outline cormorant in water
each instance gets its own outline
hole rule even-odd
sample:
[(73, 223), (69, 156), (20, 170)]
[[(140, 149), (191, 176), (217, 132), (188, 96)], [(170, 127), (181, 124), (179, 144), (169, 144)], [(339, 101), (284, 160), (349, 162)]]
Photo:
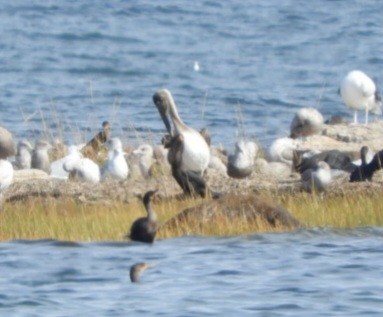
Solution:
[(136, 219), (133, 223), (131, 227), (130, 235), (127, 236), (132, 240), (149, 243), (153, 243), (156, 234), (159, 226), (156, 214), (152, 208), (151, 203), (152, 198), (154, 197), (158, 190), (149, 191), (144, 195), (143, 202), (147, 212), (148, 216)]
[(141, 274), (149, 268), (153, 267), (153, 265), (147, 263), (141, 262), (133, 265), (130, 269), (130, 278), (132, 283), (136, 283), (139, 282), (139, 277), (140, 279)]

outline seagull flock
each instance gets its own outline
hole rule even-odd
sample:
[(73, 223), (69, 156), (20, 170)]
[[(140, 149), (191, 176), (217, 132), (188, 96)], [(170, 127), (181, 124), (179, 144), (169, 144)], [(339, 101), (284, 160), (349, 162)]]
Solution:
[[(155, 163), (162, 165), (170, 172), (185, 194), (203, 196), (216, 194), (209, 190), (204, 177), (208, 169), (215, 169), (225, 177), (240, 179), (248, 178), (254, 171), (257, 157), (261, 151), (258, 143), (244, 138), (236, 141), (234, 153), (228, 153), (224, 150), (219, 150), (210, 146), (210, 135), (206, 129), (198, 131), (183, 122), (171, 92), (165, 88), (154, 92), (153, 101), (164, 123), (167, 133), (159, 145), (142, 144), (127, 154), (119, 137), (111, 137), (112, 128), (108, 120), (102, 123), (101, 131), (92, 139), (83, 146), (72, 145), (67, 147), (67, 155), (51, 162), (50, 153), (53, 147), (47, 140), (38, 140), (33, 147), (28, 140), (20, 140), (16, 148), (11, 132), (0, 126), (0, 195), (13, 183), (14, 170), (27, 169), (39, 169), (52, 177), (96, 183), (111, 179), (123, 180), (128, 178), (134, 168), (130, 159), (133, 155), (139, 163), (136, 168), (145, 180), (153, 176)], [(301, 141), (321, 132), (325, 123), (322, 114), (315, 108), (305, 107), (296, 112), (290, 126), (290, 135), (276, 140), (269, 147), (263, 164), (275, 170), (281, 170), (276, 164), (294, 169), (301, 174), (301, 189), (309, 191), (325, 191), (334, 176), (334, 170), (340, 170), (350, 174), (350, 182), (371, 180), (373, 173), (381, 168), (382, 152), (368, 155), (368, 149), (364, 148), (358, 157), (351, 153), (342, 152), (338, 149), (322, 152), (300, 150)], [(368, 116), (370, 112), (376, 115), (381, 114), (381, 99), (374, 81), (361, 71), (355, 70), (348, 73), (341, 82), (339, 92), (344, 104), (354, 111), (354, 119), (352, 124), (358, 124), (357, 112), (361, 110), (366, 114), (364, 124), (368, 124)], [(92, 159), (90, 153), (97, 155), (103, 149), (107, 151), (107, 159), (100, 165)]]

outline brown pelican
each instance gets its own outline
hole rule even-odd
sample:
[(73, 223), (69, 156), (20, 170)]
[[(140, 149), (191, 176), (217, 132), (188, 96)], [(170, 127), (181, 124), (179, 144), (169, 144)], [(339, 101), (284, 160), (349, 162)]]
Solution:
[(354, 124), (358, 124), (357, 113), (358, 110), (365, 110), (365, 124), (369, 123), (368, 122), (368, 113), (369, 111), (375, 114), (380, 115), (382, 114), (381, 108), (382, 104), (381, 99), (374, 81), (363, 72), (358, 70), (355, 70), (348, 73), (344, 78), (341, 83), (340, 90), (340, 94), (342, 99), (346, 106), (354, 110)]
[(175, 135), (165, 146), (169, 148), (168, 159), (171, 165), (172, 175), (179, 185), (183, 190), (185, 194), (190, 195), (198, 195), (202, 197), (206, 197), (208, 189), (205, 181), (199, 173), (192, 171), (185, 171), (181, 169), (183, 156), (182, 155), (184, 147), (183, 135)]
[(141, 274), (149, 268), (153, 267), (154, 265), (142, 262), (138, 263), (137, 263), (130, 267), (130, 278), (132, 283), (136, 283), (139, 282), (139, 277), (140, 279)]
[(15, 150), (15, 146), (12, 135), (8, 130), (2, 127), (0, 127), (0, 159), (5, 159), (8, 157), (15, 155), (16, 151)]
[[(161, 116), (168, 131), (171, 136), (181, 135), (183, 139), (182, 159), (181, 170), (186, 171), (192, 171), (202, 175), (209, 163), (210, 157), (210, 151), (207, 143), (200, 133), (185, 124), (179, 116), (175, 103), (171, 94), (168, 90), (163, 89), (157, 91), (153, 96), (153, 100)], [(174, 131), (172, 130), (168, 116), (167, 115), (169, 111), (174, 127)]]
[(131, 227), (130, 235), (126, 236), (132, 240), (137, 241), (149, 243), (153, 243), (156, 234), (159, 226), (156, 214), (151, 205), (151, 201), (158, 191), (157, 189), (153, 191), (149, 191), (144, 195), (143, 202), (147, 212), (148, 216), (136, 219), (133, 223)]
[(36, 143), (36, 144), (32, 154), (31, 165), (31, 167), (35, 169), (39, 169), (44, 171), (48, 174), (50, 174), (51, 170), (50, 161), (48, 153), (48, 151), (51, 147), (51, 146), (48, 142), (41, 140)]

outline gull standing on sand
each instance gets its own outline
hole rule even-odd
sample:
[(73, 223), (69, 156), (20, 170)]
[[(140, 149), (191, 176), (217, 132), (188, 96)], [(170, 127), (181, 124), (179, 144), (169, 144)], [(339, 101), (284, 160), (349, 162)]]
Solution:
[(14, 156), (16, 152), (15, 150), (15, 146), (12, 135), (8, 130), (2, 127), (0, 127), (0, 159), (6, 159), (7, 157)]
[(355, 70), (348, 73), (344, 78), (341, 83), (340, 90), (340, 94), (342, 99), (346, 106), (354, 110), (354, 124), (358, 124), (357, 113), (358, 110), (365, 110), (365, 124), (368, 125), (368, 112), (371, 112), (377, 115), (381, 115), (382, 113), (381, 107), (382, 103), (378, 90), (374, 81), (363, 72), (358, 70)]
[(36, 143), (36, 144), (32, 154), (31, 165), (32, 168), (37, 169), (43, 170), (45, 172), (49, 175), (51, 173), (51, 169), (49, 156), (48, 151), (51, 147), (51, 146), (48, 142), (41, 140)]
[(317, 109), (310, 107), (306, 107), (300, 109), (295, 115), (291, 123), (290, 128), (290, 138), (307, 137), (318, 133), (323, 129), (324, 120), (322, 115)]
[(109, 176), (116, 179), (126, 179), (128, 175), (129, 171), (128, 165), (124, 155), (125, 154), (122, 147), (122, 141), (118, 138), (111, 138), (106, 142), (106, 146), (108, 149), (108, 158), (101, 170), (102, 180)]
[(324, 161), (320, 161), (317, 165), (317, 167), (312, 169), (306, 169), (301, 175), (301, 188), (306, 191), (311, 192), (321, 192), (325, 191), (327, 187), (330, 183), (332, 179), (331, 170), (328, 164)]
[[(202, 175), (208, 166), (210, 158), (210, 152), (209, 147), (205, 140), (199, 132), (188, 126), (183, 122), (179, 115), (173, 98), (169, 90), (163, 89), (157, 91), (153, 96), (153, 100), (170, 135), (172, 136), (181, 135), (183, 140), (182, 158), (181, 167), (182, 171), (192, 171)], [(169, 119), (167, 115), (169, 112), (174, 126), (174, 131), (172, 130)]]
[(235, 143), (235, 153), (228, 156), (228, 160), (227, 173), (230, 177), (237, 178), (241, 179), (251, 175), (254, 169), (255, 158), (258, 150), (257, 143), (250, 141), (241, 140)]
[(18, 142), (17, 148), (17, 152), (15, 156), (15, 161), (14, 166), (15, 164), (16, 169), (30, 169), (31, 167), (31, 153), (32, 147), (30, 143), (26, 140), (22, 140)]

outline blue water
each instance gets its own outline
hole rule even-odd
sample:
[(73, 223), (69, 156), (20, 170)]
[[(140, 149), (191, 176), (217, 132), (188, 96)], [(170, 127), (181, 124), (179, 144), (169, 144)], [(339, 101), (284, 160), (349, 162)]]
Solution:
[[(135, 243), (70, 243), (54, 241), (17, 241), (0, 244), (0, 316), (306, 316), (383, 316), (382, 282), (383, 230), (368, 228), (355, 230), (313, 230), (282, 234), (263, 234), (229, 238), (208, 238), (186, 237), (157, 241), (151, 246)], [(132, 264), (142, 261), (153, 263), (155, 267), (144, 272), (138, 284), (130, 283), (129, 269)]]
[[(157, 89), (166, 87), (171, 90), (185, 122), (197, 128), (208, 127), (212, 133), (213, 143), (222, 143), (229, 148), (240, 134), (256, 138), (266, 145), (277, 137), (286, 135), (294, 112), (302, 106), (316, 106), (326, 117), (332, 114), (352, 115), (342, 103), (337, 92), (340, 81), (349, 70), (360, 68), (382, 84), (383, 32), (381, 14), (382, 4), (379, 0), (249, 1), (144, 1), (15, 1), (1, 1), (0, 24), (2, 38), (0, 43), (1, 87), (0, 109), (2, 113), (0, 123), (8, 127), (18, 138), (27, 137), (33, 141), (47, 129), (52, 137), (61, 136), (70, 143), (79, 135), (86, 139), (99, 129), (101, 122), (107, 118), (113, 123), (115, 136), (119, 136), (131, 143), (138, 143), (137, 137), (159, 142), (164, 127), (152, 102), (152, 95)], [(200, 71), (196, 72), (193, 67), (195, 60), (200, 64)]]
[[(27, 137), (33, 141), (48, 131), (50, 137), (61, 137), (70, 143), (89, 138), (106, 118), (113, 124), (113, 134), (122, 138), (127, 146), (147, 139), (158, 142), (165, 129), (152, 102), (152, 95), (159, 87), (171, 89), (184, 122), (196, 128), (207, 127), (211, 132), (214, 144), (221, 143), (229, 148), (240, 135), (256, 138), (267, 146), (274, 138), (287, 135), (294, 112), (302, 106), (315, 106), (326, 116), (336, 114), (352, 117), (337, 93), (340, 80), (351, 69), (362, 69), (382, 85), (383, 44), (382, 3), (377, 0), (345, 0), (177, 1), (1, 1), (0, 20), (1, 39), (0, 44), (0, 123), (14, 133), (16, 139)], [(383, 316), (382, 288), (383, 231), (379, 228), (345, 231), (322, 230), (231, 238), (200, 238), (186, 237), (156, 242), (153, 246), (124, 243), (68, 243), (53, 241), (21, 241), (0, 243), (0, 315), (5, 316), (243, 316)], [(128, 275), (129, 266), (140, 261), (154, 262), (157, 266), (144, 273), (141, 284), (131, 284)], [(194, 71), (194, 62), (199, 62), (200, 70)]]

